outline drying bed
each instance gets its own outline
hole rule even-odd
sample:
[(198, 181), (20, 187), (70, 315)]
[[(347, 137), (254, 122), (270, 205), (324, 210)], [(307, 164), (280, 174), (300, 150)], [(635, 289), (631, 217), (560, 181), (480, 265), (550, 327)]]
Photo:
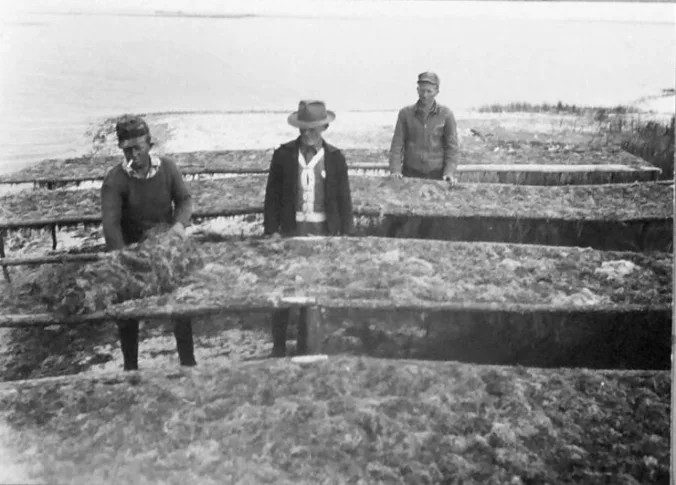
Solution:
[[(319, 321), (320, 349), (332, 352), (352, 351), (380, 356), (458, 359), (479, 362), (549, 365), (580, 365), (595, 367), (663, 368), (669, 364), (669, 335), (671, 323), (672, 257), (669, 253), (610, 252), (576, 248), (363, 237), (359, 238), (267, 238), (199, 244), (199, 257), (206, 266), (189, 274), (175, 291), (152, 297), (123, 301), (87, 318), (90, 322), (116, 318), (157, 318), (170, 316), (212, 314), (225, 311), (270, 310), (282, 307), (312, 306), (322, 308), (328, 315)], [(0, 317), (2, 326), (54, 324), (64, 320), (51, 316), (27, 294), (6, 291), (1, 299), (6, 312), (20, 315)], [(144, 281), (141, 272), (133, 281)]]
[(297, 483), (339, 482), (443, 483), (461, 480), (471, 483), (665, 483), (669, 476), (670, 375), (668, 371), (630, 371), (483, 366), (447, 362), (391, 361), (343, 356), (305, 366), (283, 359), (198, 368), (188, 373), (159, 371), (128, 374), (87, 375), (3, 384), (0, 393), (1, 416), (9, 425), (4, 435), (31, 480), (77, 483), (126, 482), (196, 483), (200, 482)]
[[(496, 241), (539, 244), (588, 246), (600, 249), (621, 250), (672, 250), (673, 185), (664, 183), (648, 183), (547, 187), (492, 184), (462, 184), (452, 188), (442, 181), (372, 177), (354, 177), (350, 181), (355, 215), (364, 216), (358, 219), (358, 234), (365, 235), (460, 240)], [(0, 198), (0, 228), (44, 227), (100, 222), (99, 190), (26, 190)], [(202, 180), (189, 182), (194, 201), (195, 218), (203, 218), (258, 213), (262, 212), (266, 180), (265, 174), (218, 180)]]
[[(624, 182), (655, 180), (659, 175), (660, 171), (641, 159), (621, 150), (570, 148), (563, 144), (544, 144), (534, 146), (531, 142), (520, 145), (514, 143), (504, 146), (487, 143), (468, 137), (463, 144), (459, 158), (459, 175), (461, 180), (467, 182), (494, 182), (542, 185)], [(52, 188), (69, 183), (102, 179), (108, 169), (123, 161), (121, 155), (44, 160), (14, 173), (0, 175), (0, 183), (29, 183)], [(172, 153), (167, 155), (175, 160), (185, 175), (229, 173), (256, 173), (268, 171), (273, 150), (263, 150), (239, 150)], [(355, 148), (342, 150), (350, 169), (388, 169), (388, 151), (383, 149)]]
[[(414, 179), (397, 179), (377, 177), (355, 177), (350, 180), (354, 209), (359, 213), (388, 213), (435, 216), (484, 216), (581, 220), (667, 219), (672, 217), (673, 184), (649, 183), (547, 187), (492, 184), (463, 184), (453, 187), (441, 181)], [(0, 197), (0, 226), (7, 226), (9, 222), (65, 217), (100, 215), (99, 189), (81, 190), (29, 190)], [(188, 183), (194, 198), (194, 205), (196, 213), (205, 213), (246, 208), (262, 209), (267, 175), (252, 175), (227, 179), (194, 181)]]

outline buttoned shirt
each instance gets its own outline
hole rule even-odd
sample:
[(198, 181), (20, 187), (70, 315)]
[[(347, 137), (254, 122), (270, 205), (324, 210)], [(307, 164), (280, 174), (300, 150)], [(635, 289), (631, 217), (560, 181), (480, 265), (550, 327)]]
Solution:
[(435, 102), (427, 113), (419, 101), (400, 110), (396, 124), (390, 150), (389, 163), (391, 173), (402, 173), (403, 166), (418, 172), (425, 173), (440, 171), (442, 176), (453, 175), (457, 166), (458, 158), (458, 148), (457, 125), (452, 111), (448, 108)]
[(325, 198), (324, 183), (325, 178), (324, 153), (321, 140), (318, 145), (312, 146), (302, 144), (299, 148), (298, 160), (299, 166), (299, 185), (296, 218), (297, 223), (322, 223), (326, 220), (324, 196)]

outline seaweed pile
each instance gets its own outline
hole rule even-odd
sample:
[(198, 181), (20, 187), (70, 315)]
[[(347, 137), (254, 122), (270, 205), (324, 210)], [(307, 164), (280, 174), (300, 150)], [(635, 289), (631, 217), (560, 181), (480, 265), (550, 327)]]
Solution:
[(668, 371), (632, 371), (482, 366), (448, 362), (398, 361), (340, 356), (306, 367), (284, 359), (198, 367), (196, 371), (183, 376), (158, 372), (131, 376), (79, 376), (52, 382), (11, 384), (11, 392), (0, 393), (0, 414), (12, 427), (12, 443), (19, 456), (18, 463), (29, 466), (34, 480), (76, 483), (424, 483), (667, 483), (669, 472), (669, 412), (670, 384)]
[(566, 307), (612, 307), (616, 305), (668, 305), (671, 300), (671, 254), (657, 252), (648, 254), (537, 246), (365, 237), (353, 238), (328, 238), (258, 239), (201, 245), (205, 267), (190, 274), (176, 291), (157, 298), (125, 302), (121, 307), (143, 309), (156, 305), (225, 305), (234, 301), (257, 301), (296, 296), (312, 297), (327, 302), (369, 301), (381, 305), (433, 303), (521, 305), (539, 304)]
[(186, 275), (203, 264), (200, 253), (196, 248), (195, 243), (171, 231), (155, 230), (142, 242), (121, 250), (108, 253), (101, 260), (84, 265), (75, 263), (48, 266), (38, 273), (30, 285), (30, 294), (41, 301), (51, 311), (62, 316), (70, 316), (102, 310), (113, 304), (127, 300), (141, 298), (168, 292), (174, 289)]
[[(553, 187), (500, 184), (462, 184), (450, 190), (445, 182), (410, 178), (396, 179), (385, 177), (354, 177), (350, 180), (353, 203), (356, 213), (366, 211), (387, 213), (447, 216), (501, 216), (525, 218), (557, 218), (569, 220), (620, 220), (638, 218), (667, 218), (672, 216), (673, 187), (662, 183), (609, 184), (605, 185), (570, 185)], [(0, 198), (0, 225), (4, 220), (15, 223), (32, 219), (60, 218), (82, 216), (95, 216), (100, 214), (100, 191), (96, 189), (82, 190), (42, 190), (24, 191)], [(192, 194), (197, 216), (241, 209), (263, 209), (266, 175), (254, 175), (226, 179), (193, 181), (188, 184)]]

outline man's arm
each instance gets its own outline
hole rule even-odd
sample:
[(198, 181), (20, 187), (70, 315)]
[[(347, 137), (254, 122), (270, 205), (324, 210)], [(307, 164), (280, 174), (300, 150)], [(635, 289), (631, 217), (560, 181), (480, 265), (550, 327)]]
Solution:
[(189, 190), (184, 181), (181, 173), (175, 163), (171, 160), (163, 158), (163, 162), (170, 171), (171, 183), (171, 195), (174, 206), (174, 215), (173, 220), (175, 226), (179, 224), (182, 226), (177, 229), (185, 228), (190, 225), (193, 211), (192, 198)]
[(121, 227), (122, 205), (122, 193), (120, 187), (115, 183), (110, 174), (104, 180), (101, 191), (101, 204), (103, 233), (106, 244), (108, 250), (116, 250), (124, 247), (124, 240)]
[(458, 162), (458, 157), (459, 153), (457, 131), (457, 125), (453, 113), (449, 111), (445, 121), (443, 139), (444, 163), (443, 178), (452, 182), (456, 182), (456, 173)]
[(264, 234), (269, 235), (279, 231), (282, 196), (282, 167), (279, 158), (279, 150), (275, 150), (271, 162), (267, 180), (264, 204)]
[(400, 176), (402, 172), (403, 155), (405, 142), (405, 129), (406, 123), (404, 110), (402, 108), (399, 112), (391, 144), (389, 156), (389, 168), (392, 175)]
[(354, 232), (354, 219), (347, 165), (343, 153), (338, 151), (339, 158), (338, 159), (339, 165), (337, 173), (338, 177), (338, 185), (337, 189), (338, 205), (341, 227), (341, 233), (344, 235), (352, 235)]

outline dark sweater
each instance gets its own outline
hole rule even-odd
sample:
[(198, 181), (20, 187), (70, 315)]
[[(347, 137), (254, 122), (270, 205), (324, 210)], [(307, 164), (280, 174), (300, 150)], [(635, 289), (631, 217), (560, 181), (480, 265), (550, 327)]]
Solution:
[(105, 176), (101, 192), (103, 233), (109, 250), (119, 249), (128, 244), (140, 241), (147, 230), (158, 224), (172, 224), (179, 221), (185, 226), (189, 225), (192, 212), (191, 196), (176, 165), (172, 160), (161, 157), (162, 162), (156, 174), (151, 179), (139, 179), (129, 176), (120, 165), (115, 166)]

